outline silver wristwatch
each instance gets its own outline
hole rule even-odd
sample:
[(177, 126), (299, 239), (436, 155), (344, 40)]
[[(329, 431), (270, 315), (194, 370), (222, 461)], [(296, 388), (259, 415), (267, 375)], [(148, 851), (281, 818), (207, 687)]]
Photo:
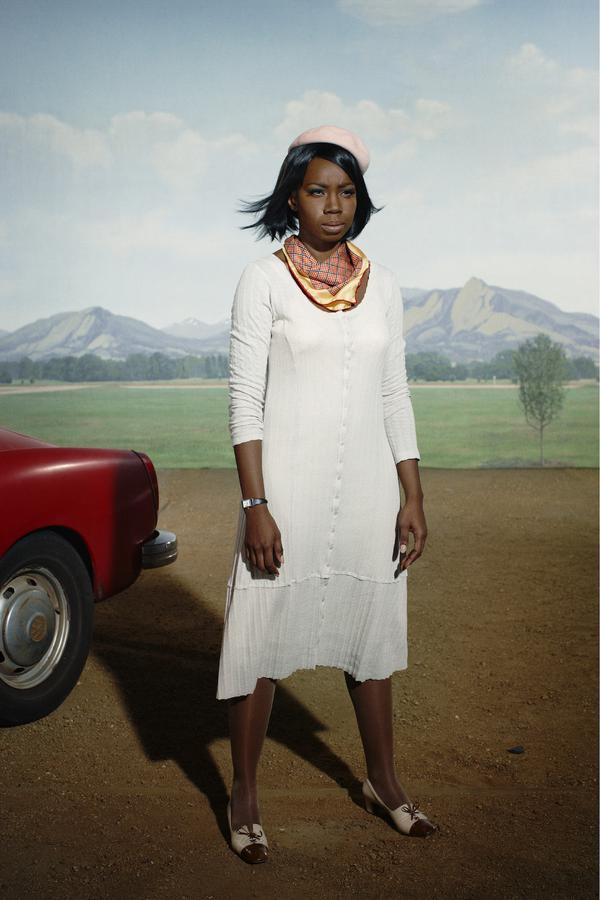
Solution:
[(268, 503), (267, 499), (263, 498), (249, 498), (241, 500), (241, 504), (242, 508), (246, 508), (258, 505)]

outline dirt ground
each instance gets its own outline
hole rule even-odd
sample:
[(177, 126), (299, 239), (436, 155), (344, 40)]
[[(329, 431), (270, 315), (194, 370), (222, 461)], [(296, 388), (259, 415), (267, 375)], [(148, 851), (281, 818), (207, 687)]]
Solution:
[[(483, 898), (589, 898), (597, 896), (597, 474), (589, 470), (422, 470), (429, 535), (425, 554), (409, 571), (409, 668), (394, 675), (396, 759), (399, 776), (408, 793), (441, 828), (428, 840), (405, 837), (360, 807), (363, 755), (342, 671), (326, 668), (298, 672), (279, 683), (260, 773), (262, 819), (272, 850), (267, 865), (248, 867), (228, 848), (225, 810), (230, 774), (225, 704), (215, 699), (222, 616), (237, 518), (239, 491), (236, 470), (161, 471), (161, 526), (178, 532), (180, 559), (166, 570), (145, 573), (130, 590), (96, 607), (94, 650), (77, 687), (60, 709), (39, 723), (1, 731), (2, 829), (0, 896), (5, 900), (112, 898), (190, 900), (233, 898)], [(517, 744), (526, 749), (520, 756), (507, 752)]]

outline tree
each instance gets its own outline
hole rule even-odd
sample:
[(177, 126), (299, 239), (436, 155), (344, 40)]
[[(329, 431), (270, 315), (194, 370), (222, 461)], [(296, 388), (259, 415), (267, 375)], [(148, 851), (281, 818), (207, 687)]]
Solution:
[(26, 381), (34, 382), (34, 365), (32, 360), (28, 357), (24, 356), (19, 359), (17, 376), (23, 384)]
[(545, 429), (559, 413), (563, 405), (565, 392), (563, 383), (566, 377), (567, 362), (564, 350), (560, 344), (554, 343), (546, 334), (541, 333), (521, 344), (514, 353), (514, 367), (519, 380), (519, 400), (523, 408), (526, 420), (529, 425), (539, 431), (540, 445), (540, 466), (544, 465), (543, 438)]
[(407, 374), (409, 379), (431, 381), (442, 381), (451, 380), (454, 376), (452, 367), (449, 359), (442, 354), (435, 352), (430, 352), (422, 351), (417, 354), (406, 354), (406, 361)]
[(66, 359), (63, 357), (52, 357), (43, 362), (43, 378), (48, 380), (65, 381)]
[(512, 381), (517, 381), (514, 368), (514, 352), (511, 348), (497, 352), (491, 361), (492, 373), (498, 378), (509, 379)]
[(570, 362), (571, 368), (574, 378), (581, 379), (592, 379), (599, 380), (599, 376), (598, 365), (589, 357), (582, 356), (571, 359)]
[(91, 353), (87, 353), (75, 359), (72, 367), (67, 368), (67, 376), (72, 373), (71, 378), (66, 380), (89, 382), (96, 381), (102, 381), (106, 379), (105, 366), (102, 359)]

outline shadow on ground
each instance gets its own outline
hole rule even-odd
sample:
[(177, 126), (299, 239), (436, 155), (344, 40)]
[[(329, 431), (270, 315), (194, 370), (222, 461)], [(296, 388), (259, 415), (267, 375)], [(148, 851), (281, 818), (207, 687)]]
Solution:
[[(116, 680), (130, 719), (137, 732), (147, 757), (153, 761), (170, 759), (176, 762), (187, 777), (207, 797), (224, 836), (228, 832), (224, 812), (229, 793), (211, 751), (212, 742), (228, 737), (227, 702), (215, 699), (222, 623), (199, 597), (195, 596), (169, 572), (160, 574), (160, 591), (146, 594), (147, 604), (127, 604), (127, 625), (118, 617), (97, 616), (93, 652)], [(350, 794), (355, 801), (360, 791), (360, 783), (344, 761), (329, 748), (318, 734), (328, 728), (280, 683), (277, 687), (268, 735), (270, 739), (287, 747), (294, 754), (308, 761)], [(166, 618), (164, 632), (148, 641), (149, 621), (154, 632), (161, 617)], [(163, 611), (168, 604), (168, 617)]]

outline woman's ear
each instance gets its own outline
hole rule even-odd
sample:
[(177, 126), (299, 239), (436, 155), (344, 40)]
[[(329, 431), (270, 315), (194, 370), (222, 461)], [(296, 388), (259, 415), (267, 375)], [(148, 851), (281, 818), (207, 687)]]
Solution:
[(288, 205), (293, 212), (297, 212), (297, 207), (296, 192), (292, 192), (289, 197), (287, 203), (288, 201)]

